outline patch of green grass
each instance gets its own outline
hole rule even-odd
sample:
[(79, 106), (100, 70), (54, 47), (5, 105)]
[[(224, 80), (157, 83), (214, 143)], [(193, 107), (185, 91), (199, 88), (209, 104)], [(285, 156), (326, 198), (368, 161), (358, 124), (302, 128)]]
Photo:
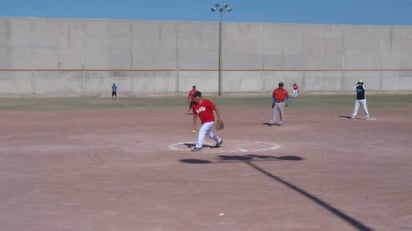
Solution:
[[(186, 96), (166, 96), (164, 97), (139, 97), (119, 98), (113, 101), (111, 98), (93, 97), (32, 97), (10, 98), (0, 98), (0, 111), (65, 111), (110, 110), (132, 110), (165, 109), (171, 109), (180, 107), (187, 108)], [(338, 109), (352, 107), (355, 99), (355, 95), (334, 95), (330, 94), (314, 95), (306, 95), (302, 94), (296, 99), (292, 99), (292, 107), (301, 108)], [(208, 96), (204, 97), (211, 100), (219, 107), (268, 107), (271, 103), (271, 95), (265, 96)], [(412, 108), (412, 94), (397, 94), (391, 95), (387, 94), (375, 95), (368, 95), (368, 106), (378, 108)]]
[(37, 111), (41, 110), (46, 111), (50, 110), (53, 111), (67, 111), (78, 110), (82, 111), (93, 110), (126, 110), (153, 109), (184, 107), (188, 106), (185, 97), (141, 97), (119, 98), (115, 101), (110, 98), (94, 97), (32, 97), (10, 98), (0, 98), (0, 111), (17, 110), (33, 110)]
[[(353, 107), (355, 100), (355, 95), (341, 95), (327, 94), (311, 95), (313, 94), (305, 95), (301, 94), (298, 98), (294, 99), (291, 98), (290, 104), (294, 107), (303, 108), (335, 109)], [(393, 108), (412, 108), (412, 94), (395, 94), (391, 95), (387, 94), (383, 94), (379, 95), (367, 95), (368, 104), (370, 107)], [(226, 106), (233, 106), (237, 107), (241, 106), (262, 107), (266, 107), (271, 104), (271, 95), (266, 96), (246, 96), (236, 97), (232, 96), (228, 97), (214, 97), (213, 100), (216, 104)]]

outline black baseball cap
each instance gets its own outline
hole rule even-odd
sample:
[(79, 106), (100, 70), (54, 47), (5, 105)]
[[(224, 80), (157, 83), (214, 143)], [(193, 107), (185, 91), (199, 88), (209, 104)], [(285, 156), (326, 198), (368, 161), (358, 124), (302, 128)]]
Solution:
[(196, 97), (201, 97), (202, 95), (200, 91), (196, 91), (193, 96)]

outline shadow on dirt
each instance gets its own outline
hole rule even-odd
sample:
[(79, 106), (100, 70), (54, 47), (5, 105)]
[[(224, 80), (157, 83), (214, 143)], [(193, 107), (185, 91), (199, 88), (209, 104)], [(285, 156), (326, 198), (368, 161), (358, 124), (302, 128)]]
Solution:
[(356, 117), (357, 118), (352, 118), (351, 116), (347, 116), (341, 115), (337, 117), (342, 118), (344, 118), (354, 120), (368, 120), (368, 119)]
[(271, 123), (263, 122), (262, 124), (270, 127), (273, 126), (282, 126), (282, 124), (278, 123)]
[[(189, 148), (190, 149), (194, 148), (196, 144), (194, 143), (184, 143), (183, 145)], [(213, 148), (211, 149), (216, 148), (221, 148), (219, 147), (221, 146), (217, 147), (213, 145), (203, 144), (203, 148)]]
[(357, 230), (362, 231), (373, 231), (373, 230), (354, 218), (348, 215), (312, 194), (285, 180), (271, 173), (256, 165), (255, 163), (259, 161), (281, 161), (285, 160), (292, 161), (299, 161), (304, 159), (298, 156), (275, 156), (261, 155), (249, 154), (247, 155), (219, 155), (217, 160), (188, 159), (183, 159), (179, 161), (181, 162), (189, 164), (211, 164), (234, 163), (243, 163), (253, 168), (264, 175), (283, 185), (307, 198), (311, 200), (328, 211), (346, 222), (352, 226)]
[[(217, 160), (213, 160), (191, 159), (185, 159), (179, 160), (184, 163), (195, 164), (207, 164), (214, 163), (212, 164), (225, 163), (241, 162), (260, 161), (278, 161), (282, 160), (297, 161), (302, 160), (304, 159), (298, 156), (275, 156), (261, 155), (249, 154), (247, 155), (219, 155)], [(212, 147), (210, 148), (214, 148), (216, 147)]]

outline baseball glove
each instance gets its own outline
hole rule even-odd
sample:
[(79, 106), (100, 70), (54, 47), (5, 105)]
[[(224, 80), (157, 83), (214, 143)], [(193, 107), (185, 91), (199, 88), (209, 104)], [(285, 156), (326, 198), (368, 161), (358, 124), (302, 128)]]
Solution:
[(218, 130), (222, 130), (224, 127), (224, 121), (222, 120), (217, 120), (215, 125), (215, 129)]

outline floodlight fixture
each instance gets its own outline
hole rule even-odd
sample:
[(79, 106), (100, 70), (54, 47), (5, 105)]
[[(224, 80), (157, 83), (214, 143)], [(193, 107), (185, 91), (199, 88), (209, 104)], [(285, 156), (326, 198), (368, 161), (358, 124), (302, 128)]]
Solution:
[(221, 64), (222, 48), (221, 50), (222, 42), (222, 16), (224, 12), (231, 12), (232, 10), (232, 8), (226, 3), (222, 5), (218, 4), (215, 4), (211, 9), (212, 12), (218, 12), (220, 13), (219, 24), (219, 38), (218, 57), (218, 94), (219, 96), (222, 95), (222, 76), (221, 72), (222, 72)]

